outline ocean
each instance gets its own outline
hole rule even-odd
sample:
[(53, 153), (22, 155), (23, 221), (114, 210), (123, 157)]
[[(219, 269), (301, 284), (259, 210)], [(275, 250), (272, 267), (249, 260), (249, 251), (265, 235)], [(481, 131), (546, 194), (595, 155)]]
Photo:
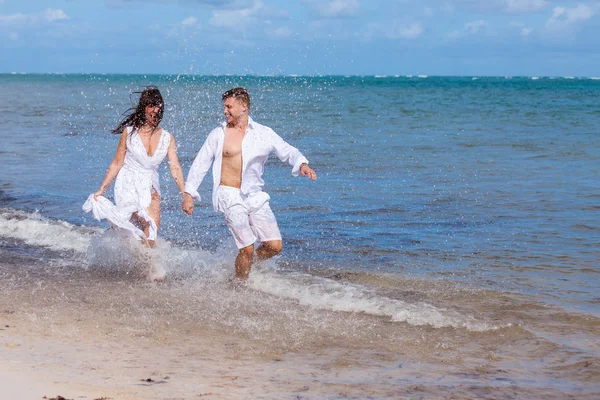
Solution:
[[(76, 308), (89, 324), (117, 324), (135, 332), (189, 336), (199, 324), (219, 334), (232, 334), (250, 339), (253, 351), (310, 354), (325, 348), (347, 348), (359, 352), (373, 370), (386, 374), (385, 390), (420, 384), (431, 397), (442, 396), (452, 384), (486, 389), (489, 397), (532, 398), (600, 397), (600, 79), (569, 77), (261, 76), (0, 74), (0, 123), (3, 128), (0, 163), (0, 306), (50, 324), (78, 325), (70, 317)], [(277, 258), (255, 266), (246, 287), (230, 286), (236, 249), (220, 215), (212, 211), (210, 172), (199, 189), (203, 198), (190, 218), (181, 211), (180, 196), (165, 163), (161, 166), (162, 212), (161, 237), (153, 256), (167, 271), (167, 281), (158, 284), (147, 282), (139, 272), (145, 253), (80, 209), (89, 194), (97, 190), (115, 153), (119, 136), (110, 134), (145, 85), (158, 85), (166, 101), (162, 126), (174, 135), (185, 176), (208, 133), (223, 120), (221, 93), (236, 86), (247, 87), (252, 97), (251, 115), (305, 154), (318, 176), (317, 182), (291, 176), (291, 168), (273, 156), (267, 163), (264, 179), (283, 236), (284, 250)], [(408, 382), (394, 379), (392, 364), (416, 371)], [(391, 398), (382, 391), (373, 398)]]

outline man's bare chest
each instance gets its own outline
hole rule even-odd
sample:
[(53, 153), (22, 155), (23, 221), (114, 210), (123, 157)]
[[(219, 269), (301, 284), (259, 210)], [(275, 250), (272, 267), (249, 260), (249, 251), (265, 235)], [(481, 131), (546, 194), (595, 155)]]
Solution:
[(241, 155), (242, 149), (242, 143), (244, 135), (243, 133), (233, 130), (227, 130), (225, 136), (223, 147), (223, 158), (237, 157)]

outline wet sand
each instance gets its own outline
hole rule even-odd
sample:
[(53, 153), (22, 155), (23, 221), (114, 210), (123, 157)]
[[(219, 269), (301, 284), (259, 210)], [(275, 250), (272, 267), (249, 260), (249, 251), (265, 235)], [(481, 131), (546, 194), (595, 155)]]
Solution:
[(247, 344), (235, 337), (226, 337), (205, 332), (200, 341), (166, 340), (139, 336), (135, 342), (125, 344), (117, 338), (105, 335), (102, 330), (81, 332), (76, 337), (34, 327), (13, 315), (4, 315), (1, 347), (4, 359), (0, 364), (0, 384), (5, 395), (13, 399), (40, 399), (44, 396), (53, 397), (59, 394), (66, 398), (163, 399), (215, 398), (226, 399), (337, 398), (393, 398), (419, 389), (399, 384), (397, 389), (392, 389), (394, 380), (413, 380), (412, 372), (402, 372), (402, 366), (393, 364), (382, 355), (380, 360), (362, 359), (360, 352), (350, 352), (346, 349), (323, 349), (313, 354), (283, 353), (279, 352), (258, 354)]
[(79, 267), (87, 262), (81, 254), (7, 245), (0, 266), (0, 399), (34, 400), (62, 396), (67, 399), (288, 399), (587, 399), (600, 398), (599, 319), (586, 314), (569, 313), (522, 295), (459, 287), (451, 282), (358, 274), (311, 275), (270, 269), (266, 264), (254, 270), (247, 285), (230, 285), (231, 258), (196, 252), (188, 256), (206, 262), (210, 269), (189, 274), (172, 274), (166, 282), (152, 284), (130, 270)]
[[(61, 326), (33, 320), (28, 316), (2, 308), (0, 337), (0, 385), (3, 398), (14, 400), (62, 396), (68, 399), (183, 399), (204, 398), (227, 399), (399, 399), (443, 398), (449, 399), (492, 398), (496, 399), (541, 398), (550, 399), (581, 398), (555, 389), (521, 387), (510, 380), (510, 373), (493, 366), (493, 362), (481, 365), (474, 370), (459, 361), (446, 367), (447, 374), (441, 374), (424, 363), (405, 360), (399, 354), (374, 353), (372, 348), (359, 349), (341, 346), (317, 349), (310, 353), (287, 351), (257, 351), (252, 340), (210, 330), (196, 331), (189, 337), (168, 338), (164, 336), (133, 332), (129, 329), (112, 331), (67, 320)], [(594, 394), (588, 392), (586, 398), (593, 398)]]

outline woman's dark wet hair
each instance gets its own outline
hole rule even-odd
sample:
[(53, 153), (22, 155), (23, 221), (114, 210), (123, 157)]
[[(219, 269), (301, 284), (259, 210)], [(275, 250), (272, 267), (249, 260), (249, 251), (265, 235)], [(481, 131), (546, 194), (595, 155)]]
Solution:
[(157, 115), (158, 120), (157, 125), (158, 126), (163, 117), (164, 111), (164, 103), (163, 98), (159, 90), (156, 86), (148, 86), (141, 92), (133, 92), (136, 93), (140, 93), (140, 98), (136, 107), (132, 107), (123, 113), (127, 115), (119, 124), (117, 128), (111, 131), (112, 133), (119, 134), (128, 126), (133, 126), (134, 129), (139, 129), (146, 122), (145, 107), (149, 106), (153, 107), (157, 106), (161, 107)]

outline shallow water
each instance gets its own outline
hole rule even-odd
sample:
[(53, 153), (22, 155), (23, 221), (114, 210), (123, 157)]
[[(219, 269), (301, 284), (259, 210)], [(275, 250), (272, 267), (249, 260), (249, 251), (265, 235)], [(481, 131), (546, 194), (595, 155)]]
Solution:
[[(408, 394), (406, 385), (414, 385), (432, 396), (447, 396), (449, 386), (455, 396), (460, 385), (466, 385), (464, 396), (497, 396), (510, 388), (508, 398), (564, 398), (570, 396), (597, 396), (600, 372), (600, 319), (592, 315), (575, 313), (540, 301), (532, 296), (475, 287), (444, 279), (426, 279), (389, 274), (332, 270), (304, 271), (272, 260), (256, 266), (247, 285), (234, 284), (230, 280), (235, 250), (224, 248), (211, 251), (185, 248), (163, 241), (149, 254), (153, 261), (161, 263), (167, 270), (167, 281), (157, 284), (145, 280), (149, 251), (111, 231), (102, 233), (96, 228), (82, 228), (20, 212), (3, 211), (0, 226), (12, 236), (2, 238), (3, 260), (0, 264), (0, 279), (3, 283), (0, 308), (22, 322), (62, 338), (92, 337), (117, 339), (123, 346), (139, 344), (140, 338), (147, 338), (168, 348), (188, 348), (186, 355), (178, 356), (181, 374), (195, 358), (194, 343), (202, 343), (206, 335), (241, 340), (245, 357), (281, 357), (286, 354), (308, 375), (315, 373), (310, 365), (333, 366), (355, 375), (355, 383), (365, 384), (366, 372), (382, 378), (372, 383), (378, 399)], [(33, 237), (28, 243), (15, 237), (25, 224), (28, 232), (50, 231), (58, 243), (54, 246), (40, 246)], [(396, 368), (401, 368), (403, 383), (393, 378)], [(289, 378), (297, 376), (297, 370), (289, 373), (278, 372)], [(333, 378), (320, 377), (321, 383), (333, 382)], [(318, 359), (307, 366), (305, 357)]]
[[(534, 398), (597, 395), (600, 348), (599, 255), (600, 233), (599, 200), (600, 116), (596, 104), (600, 81), (581, 79), (480, 78), (326, 77), (236, 77), (0, 75), (0, 119), (4, 127), (0, 177), (0, 303), (16, 314), (74, 335), (96, 326), (127, 341), (145, 335), (161, 340), (193, 342), (194, 331), (245, 337), (251, 353), (325, 354), (326, 349), (338, 349), (334, 360), (383, 372), (400, 365), (415, 372), (409, 382), (433, 396), (443, 394), (445, 385), (468, 385), (515, 390), (513, 397)], [(178, 194), (165, 166), (161, 173), (163, 191), (161, 239), (156, 251), (147, 252), (81, 212), (81, 203), (97, 188), (116, 149), (116, 137), (108, 134), (128, 105), (129, 93), (146, 84), (157, 84), (165, 95), (167, 106), (163, 126), (177, 137), (181, 163), (186, 172), (208, 132), (221, 121), (219, 94), (232, 86), (247, 86), (253, 96), (253, 119), (270, 126), (305, 153), (320, 176), (317, 182), (291, 178), (290, 169), (275, 159), (268, 162), (265, 181), (285, 241), (282, 256), (257, 266), (245, 287), (229, 283), (236, 251), (219, 215), (204, 201), (191, 219), (180, 212)], [(167, 282), (158, 285), (145, 281), (149, 259), (167, 269)], [(204, 199), (210, 199), (210, 175), (201, 188)], [(399, 382), (390, 379), (381, 384), (391, 392)]]

